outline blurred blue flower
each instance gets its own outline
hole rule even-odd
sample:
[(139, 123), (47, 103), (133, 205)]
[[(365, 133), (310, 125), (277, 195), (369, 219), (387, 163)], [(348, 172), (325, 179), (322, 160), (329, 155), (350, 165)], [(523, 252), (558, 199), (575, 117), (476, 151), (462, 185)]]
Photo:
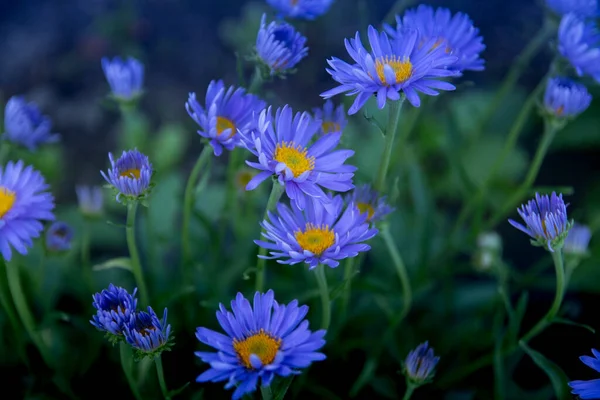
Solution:
[(201, 106), (196, 99), (196, 93), (190, 93), (186, 108), (187, 112), (201, 128), (198, 132), (202, 137), (208, 138), (216, 156), (220, 156), (224, 148), (230, 151), (241, 143), (237, 131), (245, 132), (250, 129), (254, 113), (259, 113), (267, 105), (255, 95), (247, 94), (245, 89), (232, 86), (226, 88), (222, 80), (210, 82), (207, 90), (205, 103), (206, 109)]
[(312, 20), (326, 13), (333, 2), (333, 0), (267, 0), (267, 3), (279, 12), (280, 16), (286, 18), (292, 18)]
[(83, 215), (93, 217), (101, 215), (103, 211), (103, 192), (101, 186), (87, 186), (81, 185), (76, 187), (76, 192), (78, 200), (79, 207)]
[(421, 344), (414, 350), (409, 353), (404, 363), (404, 368), (403, 372), (409, 381), (416, 385), (421, 385), (429, 382), (433, 377), (435, 373), (435, 368), (440, 358), (434, 355), (433, 348), (428, 348), (428, 341)]
[(309, 265), (311, 270), (321, 264), (334, 268), (340, 264), (338, 260), (357, 256), (359, 252), (364, 252), (370, 250), (370, 246), (364, 243), (376, 235), (378, 230), (369, 226), (366, 213), (362, 213), (351, 203), (345, 209), (341, 196), (337, 195), (331, 200), (332, 210), (326, 210), (322, 204), (317, 202), (309, 202), (305, 211), (302, 212), (294, 207), (290, 208), (280, 202), (277, 206), (277, 214), (268, 212), (269, 221), (265, 220), (261, 224), (265, 231), (261, 234), (269, 241), (255, 240), (256, 244), (271, 251), (269, 256), (258, 256), (267, 259), (277, 259), (278, 264), (295, 264), (303, 262)]
[(42, 220), (54, 220), (54, 215), (52, 211), (55, 207), (54, 198), (48, 190), (49, 188), (40, 172), (36, 171), (30, 166), (25, 167), (23, 161), (14, 162), (10, 161), (4, 166), (0, 166), (0, 251), (5, 261), (10, 261), (12, 257), (12, 248), (24, 256), (28, 252), (27, 248), (33, 246), (33, 238), (37, 238), (43, 230)]
[(563, 118), (575, 117), (584, 111), (589, 107), (592, 97), (585, 86), (566, 78), (554, 78), (549, 80), (546, 89), (544, 99), (544, 106), (554, 117)]
[(561, 55), (567, 59), (576, 71), (579, 76), (588, 75), (600, 83), (600, 36), (596, 24), (592, 21), (585, 20), (572, 13), (562, 17), (559, 27), (558, 34), (558, 50)]
[(124, 331), (125, 325), (129, 323), (132, 315), (136, 312), (137, 301), (136, 297), (137, 287), (131, 295), (124, 288), (115, 286), (111, 283), (107, 289), (103, 289), (100, 293), (94, 293), (92, 306), (98, 310), (89, 322), (99, 330), (107, 333), (109, 338), (113, 343), (124, 338)]
[(325, 134), (337, 132), (342, 132), (347, 123), (346, 115), (343, 104), (341, 104), (336, 108), (334, 108), (334, 104), (332, 100), (327, 100), (322, 108), (314, 108), (313, 112), (315, 119), (321, 121), (321, 133)]
[(171, 345), (171, 325), (167, 325), (166, 321), (167, 317), (167, 308), (164, 309), (162, 321), (158, 319), (156, 314), (151, 307), (147, 307), (148, 312), (143, 311), (131, 314), (130, 319), (124, 326), (124, 333), (126, 341), (135, 349), (138, 350), (138, 355), (147, 355), (152, 357), (157, 355), (161, 352), (169, 349)]
[(284, 73), (290, 70), (302, 59), (308, 55), (308, 49), (305, 45), (307, 39), (294, 29), (289, 23), (272, 21), (267, 27), (266, 22), (266, 15), (262, 15), (261, 24), (257, 37), (256, 46), (257, 54), (262, 62), (269, 68), (271, 75)]
[(250, 166), (261, 171), (247, 185), (246, 190), (253, 190), (263, 181), (273, 175), (277, 176), (279, 184), (284, 185), (288, 196), (300, 209), (304, 209), (308, 200), (329, 201), (321, 187), (336, 191), (344, 192), (353, 188), (352, 180), (356, 167), (343, 164), (355, 152), (351, 150), (333, 150), (339, 143), (341, 132), (324, 135), (309, 147), (309, 142), (320, 127), (320, 123), (305, 112), (293, 115), (292, 109), (287, 105), (276, 110), (275, 119), (272, 115), (271, 107), (261, 112), (258, 118), (256, 129), (249, 135), (242, 135), (245, 147), (258, 158), (258, 162), (245, 162)]
[[(395, 29), (385, 25), (385, 29), (392, 38), (402, 34), (404, 29), (416, 29), (419, 33), (417, 48), (421, 48), (427, 44), (429, 49), (440, 47), (444, 49), (446, 54), (450, 54), (459, 58), (455, 63), (448, 65), (449, 69), (462, 72), (466, 70), (477, 71), (484, 71), (484, 60), (480, 58), (480, 53), (486, 48), (478, 28), (474, 27), (473, 23), (467, 14), (459, 12), (453, 15), (449, 9), (441, 7), (436, 9), (427, 5), (420, 5), (414, 9), (407, 10), (402, 17), (396, 16), (397, 27)], [(433, 43), (429, 42), (433, 38), (437, 40)]]
[(66, 223), (61, 221), (57, 221), (50, 225), (46, 233), (46, 248), (51, 251), (60, 252), (67, 251), (71, 249), (71, 244), (73, 237), (73, 230), (70, 225)]
[(399, 100), (401, 90), (409, 101), (415, 107), (420, 107), (419, 91), (428, 95), (438, 95), (437, 90), (454, 90), (456, 86), (436, 78), (457, 76), (458, 72), (447, 68), (458, 60), (456, 56), (447, 54), (443, 46), (434, 47), (439, 38), (434, 37), (422, 44), (418, 43), (419, 32), (413, 29), (400, 31), (395, 38), (391, 40), (385, 32), (378, 32), (373, 26), (369, 26), (368, 35), (371, 47), (370, 53), (363, 47), (358, 31), (354, 39), (345, 40), (346, 49), (356, 63), (351, 65), (335, 57), (327, 61), (331, 68), (326, 71), (341, 85), (320, 95), (326, 99), (346, 91), (350, 95), (358, 94), (348, 113), (353, 115), (360, 110), (372, 95), (376, 95), (379, 108), (383, 110), (387, 99), (394, 101)]
[(567, 237), (565, 238), (563, 250), (564, 254), (583, 255), (587, 254), (588, 247), (591, 236), (591, 232), (590, 228), (584, 225), (579, 224), (575, 223), (569, 231)]
[(546, 0), (546, 4), (551, 10), (560, 15), (564, 15), (569, 13), (573, 13), (579, 15), (583, 17), (593, 17), (598, 15), (598, 0)]
[(347, 197), (347, 203), (356, 205), (355, 206), (359, 209), (360, 213), (367, 213), (367, 221), (372, 222), (376, 222), (382, 220), (395, 209), (386, 204), (386, 196), (382, 196), (369, 184), (364, 184), (354, 189)]
[(19, 96), (13, 96), (8, 101), (5, 108), (5, 116), (4, 120), (5, 132), (2, 137), (9, 141), (23, 146), (31, 151), (35, 151), (39, 145), (56, 142), (60, 139), (60, 135), (51, 133), (51, 120), (46, 116), (42, 115), (36, 104), (32, 102), (27, 103), (23, 97)]
[(149, 191), (153, 170), (148, 158), (136, 149), (124, 151), (119, 159), (115, 162), (112, 153), (109, 153), (109, 158), (111, 163), (111, 167), (107, 172), (101, 171), (101, 174), (108, 183), (111, 184), (118, 193), (116, 197), (117, 201), (121, 202), (121, 197), (125, 196), (128, 198), (136, 198), (144, 196)]
[(551, 196), (536, 194), (535, 199), (529, 201), (526, 205), (522, 205), (518, 212), (526, 226), (509, 219), (509, 223), (516, 228), (527, 234), (533, 239), (532, 244), (546, 248), (551, 252), (562, 247), (565, 239), (572, 224), (567, 220), (567, 210), (561, 194), (557, 195), (553, 191)]
[(199, 341), (216, 349), (218, 352), (195, 352), (202, 361), (210, 364), (211, 368), (204, 372), (197, 378), (197, 382), (217, 382), (227, 380), (226, 389), (237, 388), (231, 397), (235, 400), (255, 391), (260, 377), (262, 386), (269, 386), (276, 375), (284, 377), (301, 373), (300, 369), (309, 367), (313, 361), (320, 361), (326, 358), (323, 353), (317, 352), (325, 343), (324, 337), (326, 330), (310, 332), (308, 320), (304, 319), (308, 311), (308, 305), (298, 306), (298, 301), (294, 300), (287, 305), (281, 304), (274, 300), (274, 292), (270, 290), (264, 294), (255, 292), (253, 306), (240, 292), (231, 303), (232, 314), (221, 303), (216, 314), (219, 322), (226, 335), (203, 327), (197, 327), (196, 336)]
[[(572, 381), (568, 383), (572, 389), (572, 393), (578, 395), (582, 399), (600, 399), (600, 379), (595, 379), (593, 380), (584, 381), (580, 380)], [(581, 356), (580, 359), (584, 364), (598, 372), (600, 372), (600, 352), (595, 349), (591, 349), (594, 357), (586, 356)]]
[(129, 101), (135, 99), (141, 94), (142, 90), (144, 75), (144, 66), (137, 60), (131, 57), (124, 60), (117, 56), (111, 60), (106, 57), (102, 58), (101, 62), (104, 73), (111, 88), (112, 94), (118, 99)]

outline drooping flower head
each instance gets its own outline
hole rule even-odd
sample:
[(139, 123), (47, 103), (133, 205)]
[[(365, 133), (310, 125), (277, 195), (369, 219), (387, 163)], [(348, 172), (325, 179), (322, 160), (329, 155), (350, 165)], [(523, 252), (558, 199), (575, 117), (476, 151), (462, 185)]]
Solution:
[(308, 312), (308, 305), (298, 306), (298, 301), (294, 300), (287, 305), (278, 303), (274, 298), (274, 292), (270, 290), (263, 294), (255, 292), (253, 305), (239, 292), (231, 304), (232, 313), (221, 303), (216, 315), (225, 335), (203, 327), (197, 327), (196, 336), (199, 341), (216, 349), (218, 352), (195, 352), (202, 361), (210, 364), (210, 368), (197, 377), (197, 382), (217, 382), (227, 380), (226, 389), (237, 388), (231, 397), (235, 400), (255, 391), (260, 379), (262, 386), (269, 386), (276, 375), (284, 377), (301, 373), (300, 369), (307, 368), (314, 361), (325, 360), (325, 355), (317, 351), (325, 344), (325, 329), (314, 332), (309, 331), (309, 322), (305, 318)]
[(289, 105), (277, 110), (273, 119), (271, 107), (262, 111), (258, 119), (256, 129), (248, 136), (242, 136), (246, 148), (258, 158), (258, 163), (246, 161), (248, 165), (261, 171), (247, 185), (246, 190), (253, 190), (263, 181), (273, 175), (277, 177), (279, 184), (284, 185), (288, 196), (300, 209), (304, 209), (308, 199), (328, 203), (329, 201), (322, 188), (343, 192), (353, 189), (352, 180), (356, 167), (343, 164), (355, 152), (351, 150), (334, 150), (340, 140), (341, 132), (321, 136), (315, 143), (309, 145), (310, 140), (320, 128), (320, 122), (314, 120), (307, 112), (294, 114)]
[(67, 251), (71, 249), (71, 244), (73, 237), (73, 230), (70, 225), (66, 223), (61, 221), (57, 221), (50, 225), (46, 233), (46, 248), (50, 251), (60, 252)]
[(440, 358), (434, 355), (433, 348), (429, 348), (428, 341), (421, 344), (414, 350), (409, 353), (404, 363), (404, 369), (403, 371), (407, 379), (416, 385), (422, 385), (431, 381), (435, 373), (435, 368)]
[(50, 119), (46, 116), (42, 115), (37, 105), (33, 102), (27, 103), (23, 97), (19, 96), (13, 96), (8, 101), (5, 108), (5, 120), (4, 118), (5, 132), (3, 138), (11, 142), (25, 147), (31, 151), (35, 151), (37, 147), (43, 144), (56, 142), (60, 139), (60, 135), (51, 132), (52, 125)]
[(86, 186), (82, 185), (76, 187), (76, 192), (78, 200), (79, 207), (83, 215), (90, 217), (95, 217), (101, 215), (103, 212), (103, 194), (101, 186)]
[(315, 119), (321, 121), (321, 133), (325, 134), (337, 132), (342, 132), (347, 123), (346, 115), (343, 104), (341, 104), (336, 108), (334, 108), (334, 104), (332, 100), (328, 99), (322, 108), (314, 108), (313, 112)]
[(322, 204), (317, 202), (309, 202), (304, 213), (293, 206), (290, 208), (280, 202), (277, 206), (277, 213), (268, 213), (269, 221), (264, 220), (261, 224), (265, 231), (261, 234), (267, 241), (255, 240), (256, 244), (270, 251), (270, 256), (258, 256), (267, 259), (277, 259), (278, 264), (295, 264), (303, 262), (309, 265), (311, 270), (319, 264), (324, 264), (335, 269), (339, 264), (339, 260), (357, 256), (359, 252), (369, 251), (370, 246), (364, 243), (376, 235), (378, 230), (370, 226), (367, 220), (367, 213), (361, 213), (353, 203), (344, 208), (342, 197), (338, 195), (331, 200), (331, 210), (326, 210)]
[(112, 93), (117, 99), (129, 101), (141, 96), (144, 76), (144, 65), (137, 60), (131, 57), (123, 60), (119, 57), (115, 57), (111, 60), (105, 57), (101, 61), (102, 67), (107, 80), (111, 88)]
[(562, 17), (559, 27), (558, 36), (558, 49), (560, 54), (568, 60), (579, 76), (588, 75), (600, 83), (600, 36), (596, 24), (590, 20), (585, 20), (574, 14), (570, 13)]
[(103, 177), (118, 193), (116, 197), (117, 201), (121, 202), (121, 197), (136, 199), (145, 196), (149, 191), (151, 184), (151, 179), (153, 172), (152, 166), (147, 157), (134, 148), (134, 150), (124, 151), (119, 159), (114, 160), (112, 153), (109, 153), (109, 158), (111, 163), (111, 167), (107, 172), (101, 171)]
[(598, 15), (598, 0), (546, 0), (546, 4), (551, 10), (560, 15), (564, 15), (569, 13), (573, 13), (582, 17), (593, 17)]
[(246, 132), (250, 128), (253, 121), (253, 113), (258, 113), (265, 108), (265, 103), (256, 96), (246, 93), (245, 89), (232, 86), (226, 88), (222, 80), (210, 82), (206, 94), (205, 109), (197, 102), (195, 93), (190, 93), (186, 106), (187, 112), (201, 128), (198, 132), (201, 136), (209, 139), (215, 155), (220, 156), (223, 149), (231, 150), (240, 143), (238, 131)]
[(407, 10), (403, 16), (396, 16), (397, 28), (386, 26), (386, 30), (390, 36), (395, 37), (400, 34), (406, 29), (416, 29), (419, 33), (417, 47), (428, 45), (432, 37), (437, 39), (429, 49), (440, 47), (448, 54), (452, 54), (458, 58), (456, 62), (448, 66), (449, 69), (462, 72), (466, 70), (477, 71), (484, 71), (484, 60), (480, 58), (480, 54), (485, 48), (479, 29), (474, 26), (472, 21), (468, 15), (460, 12), (453, 15), (449, 9), (441, 7), (436, 9), (427, 5), (420, 5), (416, 8)]
[(294, 18), (299, 19), (312, 20), (326, 13), (333, 1), (334, 0), (267, 0), (268, 4), (278, 11), (281, 17), (288, 18)]
[(382, 220), (395, 209), (386, 204), (386, 196), (382, 196), (368, 184), (364, 184), (354, 189), (347, 199), (347, 203), (352, 203), (359, 209), (360, 213), (367, 213), (367, 221), (372, 222), (376, 222)]
[(551, 252), (562, 247), (565, 239), (572, 224), (567, 218), (567, 210), (561, 194), (557, 195), (553, 191), (551, 196), (536, 194), (535, 199), (530, 201), (517, 210), (519, 214), (525, 223), (525, 226), (519, 223), (509, 219), (509, 223), (516, 228), (527, 234), (534, 240), (530, 242), (534, 245), (544, 247)]
[(544, 99), (544, 106), (546, 110), (556, 118), (566, 118), (575, 117), (584, 111), (589, 107), (592, 98), (585, 86), (566, 78), (554, 78), (549, 80), (546, 89)]
[(99, 330), (107, 333), (107, 337), (114, 343), (117, 341), (124, 339), (124, 333), (125, 325), (129, 323), (131, 317), (136, 311), (137, 302), (136, 295), (137, 289), (134, 289), (133, 294), (129, 294), (124, 288), (115, 286), (111, 283), (107, 289), (103, 289), (100, 293), (93, 294), (93, 306), (97, 311), (90, 323)]
[(408, 101), (415, 107), (420, 107), (419, 91), (428, 95), (440, 94), (435, 90), (455, 90), (455, 85), (436, 79), (442, 77), (457, 76), (458, 72), (446, 68), (459, 60), (456, 56), (447, 54), (442, 46), (434, 47), (438, 39), (432, 38), (421, 46), (418, 42), (418, 31), (413, 29), (399, 32), (395, 39), (390, 39), (385, 32), (379, 32), (373, 27), (369, 25), (368, 34), (372, 52), (367, 51), (362, 43), (358, 31), (354, 39), (345, 40), (346, 49), (355, 62), (353, 66), (335, 57), (327, 61), (331, 68), (326, 71), (341, 85), (320, 95), (326, 99), (341, 93), (348, 92), (348, 95), (358, 95), (347, 113), (354, 114), (359, 111), (372, 95), (376, 95), (379, 108), (384, 108), (387, 99), (395, 101), (400, 99), (400, 92), (404, 93)]
[[(568, 383), (572, 389), (571, 393), (576, 395), (583, 399), (596, 399), (600, 398), (600, 379), (595, 379), (586, 381), (580, 380), (572, 381)], [(595, 349), (592, 349), (593, 357), (587, 356), (581, 356), (580, 359), (584, 364), (598, 372), (600, 372), (600, 352)]]
[(588, 246), (591, 238), (591, 231), (589, 227), (576, 223), (574, 223), (572, 227), (569, 231), (564, 243), (563, 251), (565, 255), (569, 254), (573, 255), (582, 256), (586, 255), (588, 250)]
[(256, 46), (257, 55), (270, 71), (270, 75), (281, 74), (288, 72), (302, 59), (308, 55), (308, 48), (305, 46), (306, 38), (296, 31), (294, 27), (287, 23), (274, 21), (266, 26), (266, 15), (262, 15), (261, 24), (257, 37)]
[(0, 252), (6, 261), (10, 261), (12, 257), (12, 247), (20, 254), (25, 255), (33, 244), (33, 239), (39, 237), (43, 229), (42, 220), (54, 220), (54, 197), (48, 191), (49, 187), (41, 174), (30, 166), (25, 167), (23, 161), (14, 162), (10, 161), (4, 166), (0, 166)]
[(167, 325), (166, 321), (167, 317), (167, 310), (165, 307), (162, 320), (159, 320), (156, 314), (150, 306), (147, 307), (148, 312), (141, 311), (131, 314), (129, 321), (124, 326), (124, 331), (125, 339), (132, 347), (138, 351), (138, 357), (145, 356), (153, 357), (170, 348), (172, 344), (171, 339), (171, 325)]

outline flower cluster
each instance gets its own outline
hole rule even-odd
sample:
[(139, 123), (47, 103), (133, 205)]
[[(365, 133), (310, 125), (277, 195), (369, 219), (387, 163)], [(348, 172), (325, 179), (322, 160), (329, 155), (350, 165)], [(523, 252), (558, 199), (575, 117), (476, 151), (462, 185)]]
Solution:
[(23, 97), (15, 96), (10, 98), (5, 107), (5, 116), (4, 118), (5, 132), (2, 136), (5, 140), (25, 147), (30, 151), (34, 151), (42, 144), (58, 142), (60, 136), (51, 132), (52, 124), (49, 118), (43, 115), (36, 104), (31, 102), (27, 103)]

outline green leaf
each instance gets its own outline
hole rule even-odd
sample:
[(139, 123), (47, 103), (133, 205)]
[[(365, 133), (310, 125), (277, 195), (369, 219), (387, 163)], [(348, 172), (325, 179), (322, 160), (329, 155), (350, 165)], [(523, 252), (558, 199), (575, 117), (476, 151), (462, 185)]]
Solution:
[(352, 280), (354, 276), (358, 274), (358, 271), (355, 271), (349, 278), (344, 280), (340, 283), (335, 286), (330, 291), (330, 297), (331, 301), (335, 300), (344, 293), (345, 290), (348, 285)]
[(190, 384), (190, 382), (187, 382), (181, 387), (177, 389), (172, 390), (168, 392), (169, 397), (171, 397), (171, 398), (178, 395), (184, 391)]
[(532, 349), (524, 342), (520, 340), (519, 344), (522, 349), (531, 357), (535, 364), (543, 370), (547, 374), (550, 379), (555, 392), (559, 400), (569, 400), (573, 398), (569, 392), (567, 383), (569, 379), (560, 367), (540, 353)]
[(115, 268), (119, 268), (131, 271), (131, 262), (130, 258), (126, 257), (117, 258), (111, 259), (101, 264), (98, 264), (93, 267), (93, 271), (98, 271), (110, 269)]
[(553, 323), (559, 323), (573, 326), (580, 327), (586, 329), (592, 333), (596, 332), (594, 328), (588, 325), (575, 322), (565, 318), (564, 318), (557, 317), (552, 320)]
[(189, 138), (193, 136), (186, 132), (183, 126), (171, 124), (163, 126), (158, 133), (156, 138), (153, 143), (152, 155), (151, 159), (154, 165), (157, 170), (166, 171), (175, 166), (182, 158), (188, 146)]
[(285, 395), (287, 392), (294, 378), (293, 374), (291, 377), (277, 379), (272, 385), (273, 400), (283, 400)]

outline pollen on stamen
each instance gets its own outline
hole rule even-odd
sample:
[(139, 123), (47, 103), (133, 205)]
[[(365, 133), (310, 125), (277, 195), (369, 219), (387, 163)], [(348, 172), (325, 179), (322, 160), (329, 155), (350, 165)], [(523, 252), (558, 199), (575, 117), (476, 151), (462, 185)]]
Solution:
[(218, 116), (217, 119), (216, 127), (217, 131), (217, 136), (219, 136), (225, 132), (226, 130), (230, 130), (230, 134), (228, 135), (228, 139), (229, 138), (233, 137), (236, 133), (236, 127), (233, 121), (227, 118)]
[(274, 159), (279, 162), (285, 164), (293, 173), (294, 177), (298, 177), (308, 171), (313, 171), (315, 164), (315, 157), (308, 155), (308, 150), (305, 148), (292, 142), (282, 142), (277, 145), (274, 154)]
[(134, 177), (135, 179), (139, 179), (140, 177), (140, 169), (135, 168), (131, 168), (123, 171), (118, 174), (122, 177)]
[(389, 85), (386, 79), (384, 69), (386, 65), (390, 66), (394, 72), (395, 76), (395, 84), (403, 83), (409, 79), (412, 75), (413, 65), (408, 57), (404, 57), (400, 60), (396, 55), (381, 57), (376, 60), (375, 67), (377, 74), (382, 84)]
[(0, 187), (0, 218), (1, 218), (12, 209), (13, 206), (16, 199), (16, 194), (13, 192), (3, 187)]
[(274, 337), (262, 329), (260, 331), (242, 340), (234, 339), (233, 342), (233, 347), (241, 363), (248, 369), (253, 369), (250, 359), (251, 354), (257, 355), (263, 365), (268, 365), (272, 363), (276, 356), (280, 348), (282, 343), (281, 339)]
[(296, 240), (302, 249), (309, 251), (314, 254), (319, 256), (328, 249), (335, 244), (335, 234), (328, 225), (316, 225), (311, 223), (307, 223), (304, 230), (299, 230), (295, 232), (295, 236)]

